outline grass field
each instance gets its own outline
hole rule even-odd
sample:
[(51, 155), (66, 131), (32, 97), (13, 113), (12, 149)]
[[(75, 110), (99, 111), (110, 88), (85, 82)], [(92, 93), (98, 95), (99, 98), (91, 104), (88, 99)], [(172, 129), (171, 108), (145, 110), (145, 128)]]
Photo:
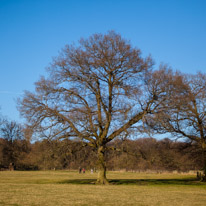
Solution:
[(76, 205), (125, 205), (149, 206), (156, 205), (165, 206), (170, 205), (181, 206), (185, 205), (190, 206), (200, 206), (206, 205), (206, 183), (201, 183), (195, 180), (195, 175), (177, 174), (150, 174), (140, 173), (118, 172), (108, 172), (108, 178), (111, 184), (106, 186), (94, 185), (96, 174), (92, 174), (88, 173), (84, 174), (78, 174), (77, 172), (61, 171), (37, 171), (33, 172), (3, 171), (0, 174), (0, 206), (4, 205), (9, 206), (53, 206)]

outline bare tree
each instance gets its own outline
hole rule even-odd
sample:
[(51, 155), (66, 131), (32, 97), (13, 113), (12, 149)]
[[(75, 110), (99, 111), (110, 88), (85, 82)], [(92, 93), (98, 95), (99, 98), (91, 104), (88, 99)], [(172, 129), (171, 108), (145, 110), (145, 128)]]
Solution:
[(4, 120), (4, 121), (1, 126), (0, 131), (1, 137), (2, 137), (7, 140), (12, 142), (16, 139), (23, 139), (23, 133), (22, 131), (23, 127), (19, 124), (17, 122), (13, 121)]
[(206, 174), (206, 75), (201, 73), (194, 75), (189, 75), (177, 73), (174, 75), (170, 85), (170, 97), (167, 101), (166, 110), (162, 110), (161, 113), (157, 113), (152, 117), (148, 119), (148, 123), (159, 133), (164, 133), (169, 132), (176, 137), (181, 138), (185, 138), (189, 140), (198, 144), (202, 150), (202, 154), (204, 163), (204, 176), (203, 180), (205, 180)]
[(4, 140), (4, 144), (2, 153), (4, 166), (7, 166), (11, 163), (13, 167), (13, 164), (17, 162), (21, 152), (21, 147), (19, 143), (19, 141), (24, 139), (21, 125), (14, 121), (12, 121), (4, 120), (0, 128), (0, 138), (1, 136)]
[(83, 144), (93, 147), (97, 154), (99, 167), (97, 183), (103, 184), (107, 184), (106, 173), (105, 154), (108, 143), (116, 138), (120, 135), (127, 135), (128, 129), (132, 130), (141, 122), (148, 113), (153, 113), (159, 105), (159, 103), (165, 99), (164, 72), (157, 72), (158, 80), (152, 79), (155, 75), (151, 71), (153, 64), (152, 58), (142, 58), (140, 50), (132, 47), (130, 43), (114, 32), (110, 32), (106, 35), (96, 34), (87, 39), (81, 39), (78, 46), (71, 45), (67, 45), (53, 62), (48, 69), (49, 75), (47, 78), (43, 77), (36, 83), (36, 92), (33, 93), (26, 91), (24, 95), (23, 99), (19, 100), (19, 111), (37, 131), (44, 133), (44, 136), (60, 138), (77, 138), (82, 140)]

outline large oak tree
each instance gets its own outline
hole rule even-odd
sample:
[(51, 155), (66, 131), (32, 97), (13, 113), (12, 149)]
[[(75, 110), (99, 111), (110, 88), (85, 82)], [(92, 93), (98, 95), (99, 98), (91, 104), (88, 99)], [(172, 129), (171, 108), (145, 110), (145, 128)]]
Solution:
[(94, 148), (98, 157), (98, 177), (97, 182), (101, 184), (107, 184), (106, 174), (105, 153), (108, 148), (108, 143), (116, 138), (120, 135), (127, 135), (129, 131), (133, 130), (144, 118), (148, 114), (154, 113), (167, 95), (165, 83), (169, 82), (164, 79), (168, 77), (163, 70), (152, 73), (153, 60), (149, 57), (142, 59), (140, 50), (132, 47), (130, 43), (114, 32), (109, 32), (105, 35), (99, 34), (95, 34), (87, 39), (81, 39), (78, 45), (67, 45), (53, 61), (48, 69), (48, 77), (42, 77), (36, 84), (36, 92), (32, 92), (26, 91), (23, 98), (19, 102), (19, 109), (21, 113), (34, 128), (45, 136), (57, 138), (77, 138), (82, 141), (84, 145), (88, 145)]

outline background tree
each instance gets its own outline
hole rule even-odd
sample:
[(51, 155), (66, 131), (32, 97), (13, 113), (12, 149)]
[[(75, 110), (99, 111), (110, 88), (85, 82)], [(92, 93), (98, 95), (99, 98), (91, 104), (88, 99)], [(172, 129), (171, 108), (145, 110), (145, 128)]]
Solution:
[(84, 145), (89, 145), (96, 151), (98, 158), (98, 177), (97, 182), (103, 184), (108, 183), (106, 176), (105, 154), (109, 142), (121, 135), (126, 135), (128, 129), (134, 129), (148, 113), (153, 113), (159, 105), (159, 102), (164, 101), (166, 92), (165, 89), (164, 73), (160, 72), (158, 74), (161, 78), (152, 80), (153, 76), (151, 70), (153, 63), (151, 58), (142, 58), (140, 50), (132, 47), (130, 43), (114, 32), (110, 32), (106, 35), (98, 34), (93, 35), (87, 39), (80, 39), (79, 46), (67, 45), (53, 62), (48, 69), (49, 74), (48, 78), (42, 77), (36, 84), (36, 92), (32, 93), (27, 91), (19, 102), (19, 111), (36, 130), (44, 137), (69, 138), (69, 137), (76, 138), (82, 141)]
[(6, 168), (7, 167), (12, 163), (18, 168), (16, 169), (25, 169), (25, 167), (22, 162), (25, 156), (29, 151), (29, 143), (25, 140), (24, 136), (23, 127), (19, 124), (17, 122), (13, 121), (4, 120), (0, 128), (0, 135), (2, 138), (1, 143), (3, 144), (1, 146), (2, 166)]
[(159, 133), (165, 133), (169, 132), (176, 137), (180, 138), (184, 138), (193, 142), (196, 142), (202, 150), (203, 165), (204, 171), (204, 176), (203, 180), (205, 180), (206, 174), (206, 75), (201, 73), (194, 75), (189, 75), (177, 73), (173, 77), (173, 79), (170, 86), (171, 90), (170, 97), (167, 102), (167, 109), (155, 114), (155, 116), (151, 117), (148, 121), (149, 125)]

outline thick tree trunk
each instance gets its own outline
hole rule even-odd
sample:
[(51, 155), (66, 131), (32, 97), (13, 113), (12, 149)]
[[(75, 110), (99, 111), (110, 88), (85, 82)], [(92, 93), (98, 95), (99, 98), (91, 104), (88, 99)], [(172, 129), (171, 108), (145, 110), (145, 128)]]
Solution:
[(105, 154), (105, 148), (102, 146), (101, 145), (98, 149), (98, 171), (97, 184), (103, 184), (101, 185), (109, 184), (109, 183), (106, 177), (106, 169)]

